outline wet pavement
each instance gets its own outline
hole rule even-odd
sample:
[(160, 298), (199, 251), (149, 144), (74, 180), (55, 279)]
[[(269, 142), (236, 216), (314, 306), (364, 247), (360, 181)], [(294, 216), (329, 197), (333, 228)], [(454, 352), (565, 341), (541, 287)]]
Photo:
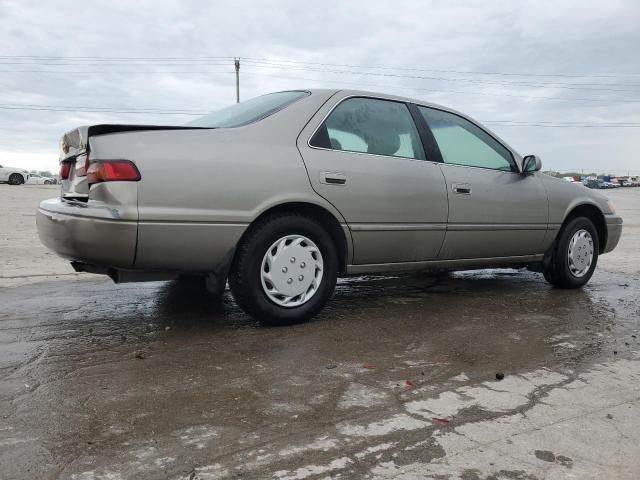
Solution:
[[(640, 190), (611, 193), (626, 222), (621, 249), (604, 258), (587, 288), (569, 291), (550, 288), (540, 275), (523, 270), (487, 270), (436, 276), (362, 277), (341, 280), (332, 303), (311, 323), (285, 328), (262, 328), (238, 309), (228, 293), (217, 303), (196, 283), (164, 282), (118, 285), (95, 275), (66, 275), (64, 262), (46, 258), (34, 241), (22, 276), (21, 260), (14, 257), (0, 277), (0, 353), (0, 478), (149, 479), (269, 478), (284, 479), (323, 478), (460, 478), (465, 479), (636, 478), (640, 476), (640, 257), (640, 201)], [(30, 243), (28, 227), (2, 231), (7, 252), (22, 248), (12, 236), (16, 230)], [(24, 191), (35, 198), (55, 191)], [(37, 276), (39, 262), (46, 281)]]

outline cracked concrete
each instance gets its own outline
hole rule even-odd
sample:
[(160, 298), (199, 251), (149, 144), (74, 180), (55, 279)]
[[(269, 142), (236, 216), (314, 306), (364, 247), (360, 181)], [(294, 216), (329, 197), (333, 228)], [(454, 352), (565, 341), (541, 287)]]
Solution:
[(38, 199), (54, 195), (52, 189), (0, 187), (0, 205), (15, 218), (2, 217), (0, 289), (0, 477), (14, 479), (223, 479), (230, 478), (319, 479), (323, 478), (436, 479), (637, 479), (640, 475), (640, 276), (637, 247), (640, 236), (640, 201), (631, 189), (612, 192), (626, 223), (620, 250), (603, 257), (591, 284), (579, 291), (552, 290), (536, 273), (507, 270), (468, 272), (447, 276), (365, 277), (341, 280), (333, 302), (316, 321), (290, 328), (262, 329), (237, 308), (228, 294), (217, 304), (199, 286), (180, 282), (118, 285), (98, 276), (72, 274), (64, 261), (47, 255), (37, 242), (30, 212)]

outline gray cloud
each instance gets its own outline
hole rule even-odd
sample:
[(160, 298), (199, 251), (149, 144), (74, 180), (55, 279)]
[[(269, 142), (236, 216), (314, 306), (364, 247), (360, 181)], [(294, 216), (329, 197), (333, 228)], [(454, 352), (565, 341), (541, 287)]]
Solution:
[[(363, 2), (326, 1), (320, 3), (273, 1), (263, 2), (103, 1), (81, 2), (47, 1), (31, 2), (0, 0), (0, 39), (3, 55), (90, 57), (86, 60), (37, 61), (36, 65), (16, 65), (34, 61), (0, 58), (0, 105), (44, 105), (68, 107), (208, 111), (235, 102), (232, 60), (204, 62), (159, 60), (148, 62), (101, 61), (92, 57), (242, 57), (241, 92), (243, 99), (274, 90), (305, 87), (358, 88), (395, 93), (451, 106), (484, 121), (611, 123), (640, 123), (640, 60), (634, 50), (640, 42), (640, 4), (634, 0), (585, 3), (576, 1), (499, 2), (488, 0), (480, 2), (371, 1)], [(640, 148), (640, 128), (595, 128), (488, 125), (521, 153), (540, 153), (547, 168), (640, 172), (634, 153)], [(8, 163), (13, 152), (51, 154), (51, 169), (56, 166), (57, 142), (62, 133), (77, 125), (97, 122), (184, 123), (193, 117), (184, 115), (139, 114), (0, 109), (0, 161)], [(479, 75), (403, 70), (366, 70), (372, 72), (445, 78), (450, 80), (407, 78), (355, 74), (362, 69), (297, 64), (287, 68), (267, 68), (249, 64), (251, 58), (274, 62), (293, 61), (438, 70), (523, 73), (527, 76)], [(538, 77), (544, 74), (566, 74), (580, 77)], [(331, 70), (349, 70), (349, 74), (336, 73)]]

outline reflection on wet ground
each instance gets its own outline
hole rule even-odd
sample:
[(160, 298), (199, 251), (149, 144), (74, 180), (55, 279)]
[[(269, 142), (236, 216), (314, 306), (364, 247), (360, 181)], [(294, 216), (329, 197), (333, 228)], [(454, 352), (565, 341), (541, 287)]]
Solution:
[[(114, 285), (103, 279), (45, 283), (5, 290), (0, 321), (0, 414), (0, 445), (12, 445), (0, 457), (16, 478), (64, 476), (117, 464), (128, 475), (154, 478), (187, 474), (197, 465), (211, 465), (214, 459), (244, 466), (248, 478), (263, 478), (273, 465), (296, 467), (301, 458), (293, 457), (280, 465), (274, 460), (248, 467), (246, 455), (274, 453), (266, 446), (293, 438), (309, 441), (318, 432), (332, 432), (336, 424), (370, 418), (395, 418), (409, 400), (447, 393), (454, 378), (469, 386), (494, 379), (497, 371), (514, 376), (545, 367), (572, 378), (597, 360), (631, 357), (638, 349), (637, 330), (639, 278), (598, 271), (590, 285), (581, 290), (550, 289), (540, 275), (526, 271), (494, 270), (435, 276), (365, 277), (342, 279), (331, 304), (313, 322), (288, 328), (263, 328), (240, 311), (227, 292), (220, 302), (211, 298), (200, 284), (178, 282)], [(491, 417), (485, 410), (466, 409), (467, 421)]]

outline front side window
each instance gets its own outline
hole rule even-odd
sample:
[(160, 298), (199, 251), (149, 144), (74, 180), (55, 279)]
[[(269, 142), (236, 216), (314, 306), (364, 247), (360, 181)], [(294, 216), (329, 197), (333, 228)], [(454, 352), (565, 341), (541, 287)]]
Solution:
[(227, 128), (236, 127), (249, 124), (267, 117), (305, 96), (309, 95), (309, 92), (303, 91), (284, 91), (260, 96), (231, 106), (196, 119), (188, 123), (187, 126), (207, 128)]
[(444, 163), (492, 169), (504, 171), (516, 171), (512, 155), (506, 148), (484, 131), (469, 121), (455, 114), (425, 107), (418, 107), (434, 136), (440, 150)]
[(367, 98), (356, 97), (345, 100), (334, 109), (310, 141), (310, 146), (344, 151), (410, 158), (424, 160), (425, 155), (417, 129), (406, 105), (399, 102)]

